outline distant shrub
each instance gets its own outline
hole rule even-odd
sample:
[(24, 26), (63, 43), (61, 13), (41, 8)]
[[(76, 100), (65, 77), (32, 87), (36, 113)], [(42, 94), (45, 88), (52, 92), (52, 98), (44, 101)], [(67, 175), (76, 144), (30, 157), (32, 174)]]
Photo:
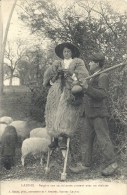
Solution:
[(35, 87), (35, 85), (31, 91), (31, 104), (30, 113), (31, 117), (41, 122), (44, 122), (45, 118), (44, 120), (45, 107), (47, 95), (48, 90), (46, 89), (42, 86)]

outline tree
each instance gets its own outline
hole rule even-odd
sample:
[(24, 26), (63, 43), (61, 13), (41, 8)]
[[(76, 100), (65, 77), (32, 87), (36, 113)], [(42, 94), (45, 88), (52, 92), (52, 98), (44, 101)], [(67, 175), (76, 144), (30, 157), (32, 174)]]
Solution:
[[(34, 33), (42, 33), (44, 37), (45, 36), (50, 38), (56, 42), (57, 42), (60, 40), (71, 41), (70, 30), (71, 27), (68, 21), (68, 18), (66, 18), (66, 13), (65, 15), (64, 10), (60, 9), (60, 11), (56, 8), (55, 4), (50, 0), (49, 1), (43, 0), (44, 1), (39, 0), (33, 1), (33, 0), (23, 4), (23, 11), (20, 16), (23, 21), (29, 26), (33, 34)], [(71, 16), (70, 19), (71, 21)]]
[(12, 81), (13, 77), (19, 77), (18, 66), (19, 61), (25, 56), (25, 47), (19, 39), (16, 43), (12, 42), (14, 43), (8, 42), (7, 45), (4, 55), (4, 79), (10, 79), (10, 85), (12, 85)]
[(18, 68), (19, 76), (23, 85), (24, 84), (30, 85), (32, 83), (37, 83), (41, 82), (42, 83), (44, 71), (46, 66), (47, 60), (47, 55), (44, 50), (37, 45), (36, 45), (31, 48), (28, 48), (25, 50), (24, 57), (19, 60), (18, 61)]
[[(32, 116), (37, 119), (44, 120), (44, 110), (46, 99), (47, 91), (43, 86), (43, 79), (44, 71), (46, 70), (47, 64), (48, 66), (50, 62), (50, 58), (47, 58), (47, 53), (41, 48), (37, 45), (36, 45), (31, 48), (27, 49), (25, 52), (27, 57), (27, 61), (26, 59), (21, 59), (18, 64), (19, 77), (20, 77), (22, 84), (24, 84), (28, 86), (30, 88), (31, 92), (31, 105), (32, 105), (30, 109), (31, 115)], [(52, 56), (52, 52), (50, 53), (51, 55), (49, 56)]]
[[(72, 6), (63, 10), (58, 8), (53, 1), (44, 1), (37, 0), (35, 1), (27, 1), (23, 8), (25, 11), (21, 13), (21, 18), (30, 28), (32, 33), (37, 33), (37, 35), (42, 35), (47, 37), (57, 43), (61, 41), (71, 41), (80, 48), (82, 56), (87, 62), (90, 53), (94, 50), (103, 50), (107, 54), (109, 58), (112, 58), (112, 54), (116, 56), (115, 61), (122, 59), (122, 56), (125, 52), (126, 42), (127, 44), (126, 38), (127, 34), (126, 30), (127, 24), (126, 20), (127, 16), (117, 13), (112, 9), (110, 5), (100, 3), (99, 7), (97, 10), (96, 8), (94, 0), (91, 5), (88, 1), (79, 1), (74, 4), (76, 6)], [(77, 6), (82, 9), (80, 13), (74, 8)], [(119, 54), (119, 50), (121, 51)]]

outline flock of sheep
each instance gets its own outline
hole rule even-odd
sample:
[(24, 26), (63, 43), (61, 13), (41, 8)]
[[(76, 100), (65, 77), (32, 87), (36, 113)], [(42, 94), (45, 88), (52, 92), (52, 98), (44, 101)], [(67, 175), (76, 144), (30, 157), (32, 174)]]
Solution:
[(33, 120), (31, 120), (26, 121), (20, 120), (14, 121), (11, 117), (5, 116), (4, 116), (0, 118), (0, 145), (1, 145), (4, 133), (7, 127), (9, 132), (9, 128), (10, 130), (12, 126), (15, 128), (17, 135), (18, 139), (22, 140), (21, 141), (21, 162), (24, 167), (25, 158), (30, 154), (34, 155), (39, 153), (41, 156), (41, 162), (40, 160), (41, 166), (43, 162), (43, 158), (44, 154), (48, 152), (48, 146), (51, 142), (51, 137), (49, 136), (45, 127), (43, 129), (42, 125), (43, 124)]

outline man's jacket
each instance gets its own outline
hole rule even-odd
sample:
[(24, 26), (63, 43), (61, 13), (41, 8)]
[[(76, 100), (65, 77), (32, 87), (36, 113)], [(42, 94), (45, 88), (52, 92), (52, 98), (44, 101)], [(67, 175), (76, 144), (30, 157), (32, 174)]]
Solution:
[(108, 74), (104, 73), (103, 73), (98, 76), (96, 76), (90, 80), (89, 81), (87, 90), (85, 91), (85, 95), (84, 97), (86, 101), (84, 101), (85, 103), (85, 114), (86, 116), (91, 118), (100, 117), (104, 117), (108, 116), (108, 110), (106, 105), (106, 101), (108, 94), (108, 89), (109, 83)]

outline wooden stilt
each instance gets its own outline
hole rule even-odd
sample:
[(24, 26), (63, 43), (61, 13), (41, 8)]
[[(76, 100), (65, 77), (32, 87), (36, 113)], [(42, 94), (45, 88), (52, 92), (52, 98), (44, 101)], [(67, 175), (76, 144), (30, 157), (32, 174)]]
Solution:
[(66, 180), (67, 172), (66, 174), (67, 162), (68, 158), (69, 148), (70, 138), (67, 138), (67, 148), (65, 156), (64, 163), (63, 173), (61, 173), (61, 179), (62, 181)]

